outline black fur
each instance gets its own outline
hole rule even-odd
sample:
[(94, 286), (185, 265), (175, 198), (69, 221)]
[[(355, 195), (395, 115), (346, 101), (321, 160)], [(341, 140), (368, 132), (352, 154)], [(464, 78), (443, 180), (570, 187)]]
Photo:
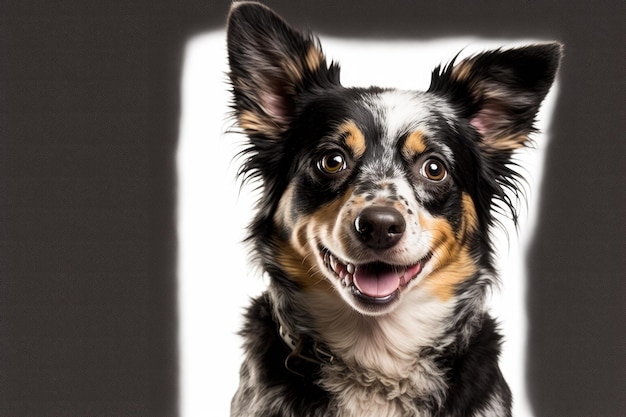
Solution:
[[(321, 416), (320, 410), (329, 410), (329, 399), (325, 394), (314, 382), (314, 373), (303, 377), (290, 372), (285, 366), (285, 358), (291, 351), (284, 343), (277, 333), (277, 325), (274, 320), (268, 295), (264, 295), (254, 300), (246, 314), (246, 324), (241, 333), (246, 341), (244, 347), (245, 351), (255, 351), (255, 357), (251, 363), (242, 368), (242, 374), (249, 372), (250, 366), (254, 366), (255, 372), (259, 372), (267, 388), (279, 388), (278, 392), (269, 395), (279, 396), (280, 400), (278, 409), (269, 406), (269, 401), (267, 410), (261, 407), (255, 411), (257, 415), (282, 417), (283, 416), (294, 415), (294, 410), (299, 410), (302, 416)], [(252, 395), (244, 392), (242, 396)]]
[[(515, 206), (509, 195), (517, 196), (519, 178), (510, 159), (513, 152), (527, 144), (534, 129), (535, 116), (554, 79), (563, 47), (556, 43), (487, 52), (434, 70), (428, 92), (403, 93), (377, 88), (357, 89), (340, 86), (338, 64), (326, 62), (316, 37), (296, 31), (267, 8), (257, 3), (234, 3), (228, 22), (228, 48), (234, 117), (249, 140), (240, 174), (246, 181), (259, 181), (262, 192), (248, 238), (256, 260), (270, 278), (270, 288), (250, 306), (242, 333), (246, 358), (241, 371), (241, 385), (232, 403), (232, 416), (328, 416), (355, 417), (359, 405), (352, 391), (369, 398), (390, 398), (388, 405), (377, 405), (379, 412), (391, 416), (510, 416), (511, 395), (498, 366), (501, 339), (494, 321), (484, 309), (485, 293), (496, 278), (489, 232), (498, 210), (508, 211), (516, 221)], [(431, 252), (409, 262), (381, 258), (386, 252), (365, 247), (353, 230), (331, 245), (359, 247), (351, 255), (335, 256), (317, 234), (325, 227), (345, 227), (335, 223), (344, 201), (363, 206), (394, 207), (414, 234), (421, 233), (416, 210), (441, 227), (441, 239), (451, 239), (443, 252), (437, 252), (440, 241), (433, 239)], [(363, 336), (369, 332), (416, 341), (411, 351), (418, 365), (403, 379), (389, 371), (404, 359), (387, 357), (370, 369), (347, 351), (331, 326), (338, 327), (369, 346), (354, 346), (372, 352), (377, 345)], [(422, 335), (426, 325), (398, 334), (398, 330), (382, 328), (383, 316), (392, 314), (399, 329), (411, 318), (400, 316), (394, 306), (407, 301), (403, 291), (430, 294), (427, 301), (451, 309), (445, 316), (432, 318), (441, 328)], [(340, 268), (356, 267), (362, 271), (375, 270), (379, 276), (391, 270), (400, 277), (405, 270), (417, 271), (421, 284), (412, 284), (413, 277), (389, 294), (374, 295), (333, 277), (330, 264)], [(300, 376), (284, 367), (291, 350), (277, 333), (281, 324), (295, 335), (331, 348), (333, 362), (320, 361), (303, 368)], [(427, 116), (415, 122), (425, 133), (419, 145), (408, 145), (411, 129), (401, 130), (388, 137), (384, 101), (399, 98), (420, 107)], [(423, 290), (429, 277), (418, 272), (430, 264), (435, 281), (441, 268), (457, 281)], [(424, 162), (435, 158), (449, 175), (435, 181), (425, 177)], [(320, 169), (320, 161), (332, 154), (345, 165), (335, 173)], [(323, 320), (324, 309), (350, 315), (355, 323)], [(311, 307), (306, 297), (323, 295), (326, 287), (325, 306)], [(361, 207), (342, 212), (349, 230)], [(313, 233), (305, 227), (309, 222), (321, 222)], [(394, 351), (395, 345), (389, 341), (382, 354)], [(407, 393), (399, 394), (402, 384), (408, 384)], [(348, 121), (351, 131), (338, 131)], [(420, 252), (411, 246), (405, 252)]]

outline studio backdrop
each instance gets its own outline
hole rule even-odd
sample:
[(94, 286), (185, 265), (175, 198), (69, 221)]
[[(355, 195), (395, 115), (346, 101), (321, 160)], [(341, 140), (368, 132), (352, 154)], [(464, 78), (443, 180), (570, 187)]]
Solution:
[[(248, 297), (263, 291), (265, 280), (249, 263), (245, 246), (240, 243), (253, 210), (255, 187), (241, 187), (235, 178), (243, 137), (230, 133), (224, 29), (229, 1), (144, 0), (129, 2), (12, 2), (0, 6), (0, 416), (227, 416), (241, 361), (237, 332)], [(624, 19), (626, 12), (623, 2), (506, 2), (324, 1), (265, 1), (293, 25), (319, 33), (328, 55), (342, 64), (342, 80), (349, 85), (427, 89), (431, 68), (452, 58), (459, 50), (468, 55), (490, 47), (513, 46), (536, 40), (558, 40), (566, 46), (558, 81), (541, 111), (536, 146), (520, 161), (528, 182), (527, 198), (519, 203), (523, 215), (519, 232), (512, 229), (498, 237), (502, 287), (490, 300), (507, 337), (502, 362), (517, 397), (517, 416), (625, 416), (625, 257)]]

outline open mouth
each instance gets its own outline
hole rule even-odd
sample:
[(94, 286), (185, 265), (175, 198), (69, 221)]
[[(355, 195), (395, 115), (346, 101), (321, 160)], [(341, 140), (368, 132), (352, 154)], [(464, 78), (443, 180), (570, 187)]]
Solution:
[(368, 303), (385, 304), (393, 301), (410, 282), (419, 275), (426, 263), (430, 259), (431, 253), (415, 264), (407, 266), (399, 265), (393, 265), (382, 262), (374, 262), (357, 265), (341, 260), (324, 247), (322, 251), (325, 264), (329, 270), (333, 271), (343, 286), (349, 288), (355, 296)]

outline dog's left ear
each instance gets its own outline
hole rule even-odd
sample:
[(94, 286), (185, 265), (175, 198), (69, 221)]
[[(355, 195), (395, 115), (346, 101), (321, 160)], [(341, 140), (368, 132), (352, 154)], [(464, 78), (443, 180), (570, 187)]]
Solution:
[(509, 50), (498, 50), (482, 53), (466, 59), (456, 64), (452, 63), (440, 71), (438, 67), (433, 73), (429, 91), (447, 96), (481, 136), (481, 147), (488, 154), (508, 157), (516, 149), (524, 146), (528, 139), (528, 135), (532, 132), (536, 114), (552, 84), (559, 66), (563, 48), (561, 43), (553, 43), (537, 44)]

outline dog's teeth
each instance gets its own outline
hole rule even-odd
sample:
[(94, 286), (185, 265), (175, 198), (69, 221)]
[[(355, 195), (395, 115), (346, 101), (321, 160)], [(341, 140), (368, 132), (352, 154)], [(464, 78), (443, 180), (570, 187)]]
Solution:
[(350, 274), (353, 274), (355, 270), (355, 266), (354, 265), (349, 263), (349, 264), (346, 265), (347, 272)]

